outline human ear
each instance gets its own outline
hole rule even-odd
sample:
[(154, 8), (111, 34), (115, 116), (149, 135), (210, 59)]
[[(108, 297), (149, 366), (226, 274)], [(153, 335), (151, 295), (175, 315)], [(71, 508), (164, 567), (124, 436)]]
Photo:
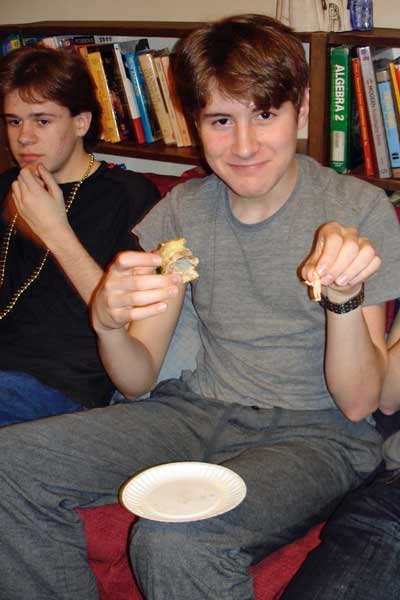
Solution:
[(74, 117), (75, 123), (76, 132), (79, 137), (84, 137), (89, 129), (91, 123), (92, 117), (92, 113), (89, 111), (85, 111), (80, 113)]
[(304, 92), (303, 98), (299, 109), (298, 116), (298, 128), (299, 130), (303, 128), (306, 124), (308, 119), (309, 111), (309, 103), (310, 101), (309, 88), (306, 88)]

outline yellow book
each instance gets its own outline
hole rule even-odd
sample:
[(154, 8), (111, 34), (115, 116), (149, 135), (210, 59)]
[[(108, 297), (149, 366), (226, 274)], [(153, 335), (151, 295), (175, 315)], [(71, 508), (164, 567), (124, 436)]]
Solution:
[(176, 145), (180, 147), (184, 146), (177, 118), (170, 94), (168, 83), (164, 70), (161, 59), (161, 54), (165, 52), (164, 50), (159, 53), (154, 55), (154, 62), (157, 72), (158, 79), (160, 83), (161, 90), (163, 95), (170, 119), (175, 139)]
[(169, 86), (170, 96), (174, 107), (177, 120), (180, 129), (183, 146), (194, 146), (195, 144), (190, 132), (189, 126), (188, 126), (181, 103), (176, 93), (175, 82), (173, 76), (171, 58), (170, 54), (163, 54), (160, 56)]
[(106, 77), (100, 53), (99, 51), (91, 51), (89, 46), (86, 60), (93, 79), (96, 85), (97, 95), (102, 108), (102, 117), (103, 139), (109, 142), (117, 142), (121, 141), (116, 119), (113, 107)]
[(137, 56), (145, 81), (156, 115), (161, 130), (164, 143), (170, 145), (175, 143), (175, 138), (171, 122), (164, 99), (162, 95), (160, 86), (158, 82), (157, 73), (154, 61), (153, 51), (147, 51), (143, 52), (138, 52)]
[(391, 81), (392, 90), (393, 90), (394, 101), (396, 112), (397, 118), (400, 127), (400, 91), (399, 82), (396, 73), (396, 67), (394, 63), (390, 61), (389, 65), (389, 69)]

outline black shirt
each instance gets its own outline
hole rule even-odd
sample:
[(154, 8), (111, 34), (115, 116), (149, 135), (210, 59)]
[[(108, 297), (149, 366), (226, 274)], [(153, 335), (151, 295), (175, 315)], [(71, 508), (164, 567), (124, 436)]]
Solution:
[[(50, 254), (44, 268), (36, 281), (23, 294), (9, 314), (0, 321), (0, 369), (26, 372), (87, 407), (106, 405), (114, 388), (102, 366), (97, 352), (96, 337), (89, 324), (89, 315), (87, 307)], [(159, 199), (158, 189), (145, 176), (102, 162), (97, 171), (82, 183), (69, 212), (69, 221), (80, 241), (92, 257), (104, 268), (119, 251), (136, 247), (135, 239), (129, 231)], [(17, 233), (12, 236), (7, 259), (4, 283), (0, 290), (0, 307), (4, 308), (13, 293), (32, 273), (43, 255), (43, 250)], [(0, 176), (0, 212), (11, 183), (16, 177), (17, 169), (12, 169)], [(60, 185), (66, 199), (73, 183)], [(0, 219), (0, 239), (4, 236), (5, 225)]]

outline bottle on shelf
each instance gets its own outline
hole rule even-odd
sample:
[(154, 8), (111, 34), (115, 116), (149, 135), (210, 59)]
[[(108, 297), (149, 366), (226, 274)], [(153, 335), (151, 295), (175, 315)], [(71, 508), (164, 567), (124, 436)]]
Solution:
[(351, 25), (353, 30), (367, 31), (373, 29), (373, 0), (351, 0), (350, 5), (350, 15)]

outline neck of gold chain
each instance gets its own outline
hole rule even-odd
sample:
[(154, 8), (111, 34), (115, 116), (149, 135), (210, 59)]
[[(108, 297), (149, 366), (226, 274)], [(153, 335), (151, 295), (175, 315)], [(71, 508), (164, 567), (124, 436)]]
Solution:
[[(4, 308), (0, 309), (0, 320), (4, 318), (14, 307), (16, 303), (21, 296), (38, 278), (44, 267), (50, 250), (46, 249), (40, 262), (33, 272), (13, 294), (10, 300)], [(0, 288), (3, 284), (6, 271), (6, 266), (9, 249), (13, 233), (15, 230), (18, 213), (16, 213), (5, 232), (2, 244), (0, 256)], [(74, 184), (65, 203), (65, 209), (67, 214), (74, 201), (78, 191), (84, 180), (90, 175), (95, 159), (93, 154), (90, 154), (88, 167), (84, 174), (79, 181)]]

